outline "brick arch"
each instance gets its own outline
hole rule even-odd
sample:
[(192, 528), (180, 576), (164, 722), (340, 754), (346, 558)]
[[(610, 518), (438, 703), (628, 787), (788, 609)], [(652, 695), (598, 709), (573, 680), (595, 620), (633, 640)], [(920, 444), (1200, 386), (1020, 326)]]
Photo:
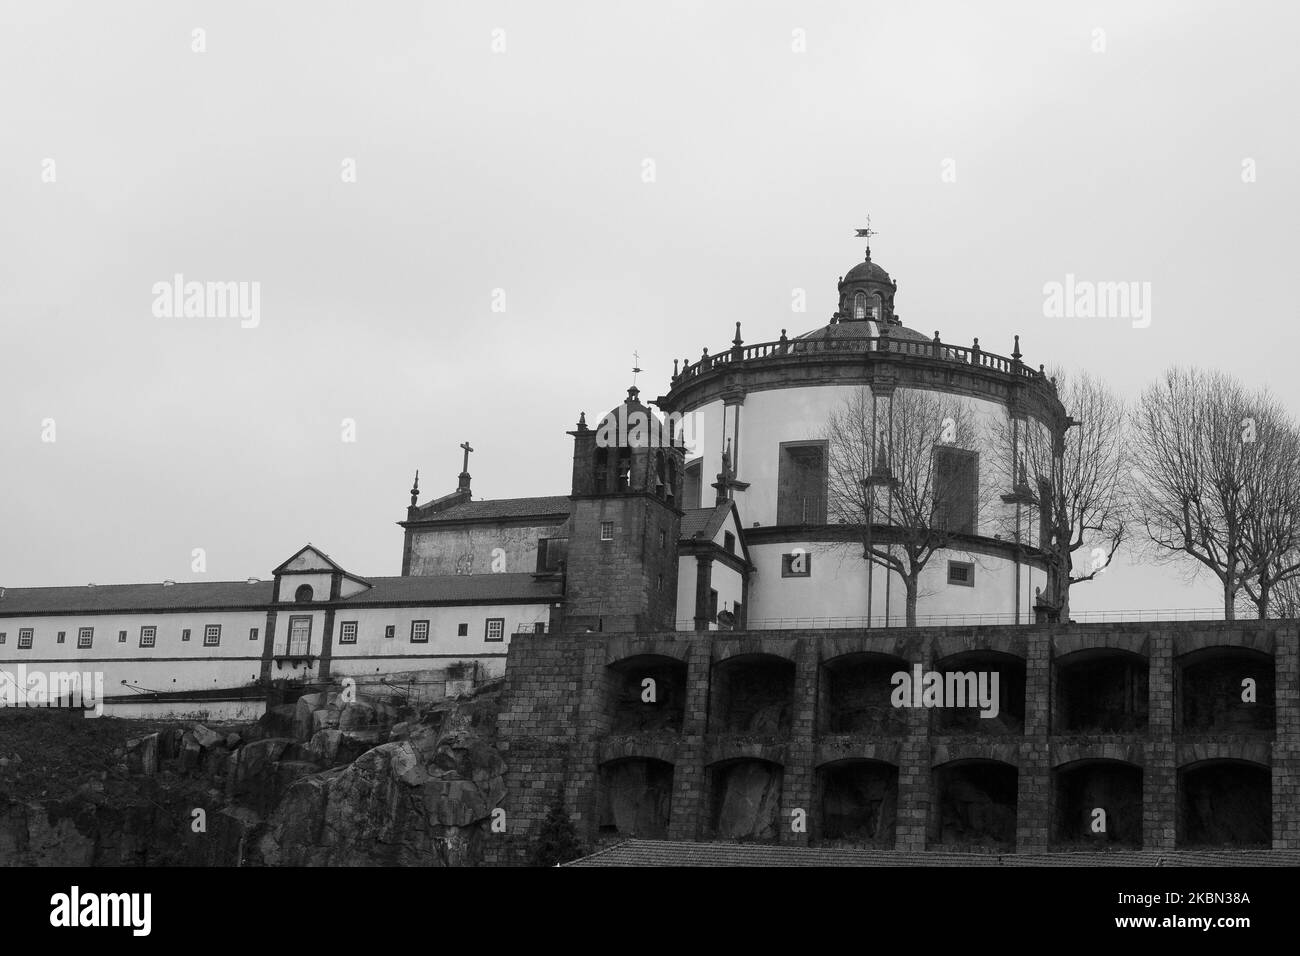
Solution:
[(1270, 631), (1256, 630), (1245, 632), (1233, 629), (1229, 631), (1197, 633), (1176, 638), (1175, 653), (1176, 660), (1201, 651), (1219, 648), (1226, 649), (1244, 649), (1268, 656), (1273, 658), (1275, 646), (1274, 634)]
[(766, 637), (748, 637), (716, 643), (713, 659), (715, 665), (736, 657), (747, 656), (762, 656), (779, 658), (792, 663), (796, 662), (797, 640)]
[(839, 659), (858, 654), (874, 654), (891, 657), (910, 662), (920, 661), (922, 657), (923, 643), (919, 636), (885, 635), (874, 636), (866, 635), (849, 637), (832, 637), (818, 642), (821, 653), (820, 664), (825, 665), (830, 664)]
[(719, 741), (708, 748), (705, 754), (704, 764), (706, 768), (721, 763), (737, 760), (759, 760), (774, 764), (784, 769), (787, 763), (787, 754), (785, 744), (766, 744), (758, 742)]
[(819, 745), (814, 756), (814, 770), (835, 764), (860, 761), (867, 761), (899, 766), (900, 742), (895, 741), (882, 743), (850, 743), (846, 745), (839, 745), (832, 742)]
[(683, 641), (646, 638), (613, 638), (606, 645), (605, 663), (607, 666), (632, 658), (645, 656), (652, 657), (668, 658), (685, 663), (688, 655), (688, 645)]
[(678, 761), (676, 741), (654, 741), (632, 738), (619, 738), (603, 741), (598, 750), (597, 763), (602, 766), (606, 764), (628, 759), (651, 759), (675, 766)]
[(1099, 743), (1093, 744), (1062, 745), (1053, 748), (1051, 759), (1051, 770), (1069, 769), (1073, 765), (1086, 762), (1103, 762), (1124, 764), (1141, 768), (1145, 766), (1145, 752), (1142, 744)]
[(1075, 647), (1065, 653), (1058, 653), (1053, 660), (1058, 667), (1067, 667), (1080, 662), (1108, 657), (1119, 657), (1149, 663), (1149, 655), (1144, 651), (1136, 651), (1128, 647), (1115, 647), (1104, 644), (1098, 644), (1094, 646)]
[(1253, 764), (1266, 769), (1271, 768), (1271, 746), (1266, 742), (1240, 741), (1208, 741), (1197, 743), (1184, 743), (1177, 745), (1175, 753), (1175, 763), (1178, 770), (1185, 770), (1205, 763), (1229, 760)]
[(1150, 656), (1149, 635), (1144, 632), (1139, 633), (1121, 632), (1089, 633), (1061, 635), (1052, 637), (1054, 656), (1057, 660), (1085, 651), (1116, 650), (1147, 658)]
[(1023, 660), (1027, 659), (1028, 641), (1024, 635), (1005, 631), (999, 631), (991, 633), (960, 634), (936, 636), (932, 643), (933, 660), (938, 661), (964, 653), (979, 652), (997, 652)]
[(1275, 648), (1275, 633), (1273, 629), (1265, 626), (1198, 629), (1185, 633), (1174, 633), (1176, 657), (1211, 647), (1229, 647), (1250, 649), (1272, 656)]
[(1002, 744), (941, 744), (933, 747), (931, 765), (932, 769), (960, 761), (981, 760), (1003, 763), (1019, 769), (1020, 765), (1019, 745), (1010, 743)]

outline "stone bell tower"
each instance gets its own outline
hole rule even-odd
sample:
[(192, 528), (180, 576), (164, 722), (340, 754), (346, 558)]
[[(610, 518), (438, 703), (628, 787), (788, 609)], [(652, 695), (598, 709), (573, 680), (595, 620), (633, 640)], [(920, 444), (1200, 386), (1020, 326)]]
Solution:
[(574, 439), (572, 502), (566, 570), (563, 628), (567, 631), (625, 632), (673, 629), (677, 594), (677, 544), (680, 533), (680, 485), (684, 472), (684, 445), (672, 425), (640, 402), (638, 388), (632, 386), (625, 401), (605, 415), (594, 430), (587, 425), (584, 415), (570, 434)]

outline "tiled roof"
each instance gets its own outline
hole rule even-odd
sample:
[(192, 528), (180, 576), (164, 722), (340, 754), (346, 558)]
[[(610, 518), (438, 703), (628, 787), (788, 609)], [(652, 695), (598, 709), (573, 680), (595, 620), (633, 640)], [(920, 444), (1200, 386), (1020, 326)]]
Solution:
[[(74, 587), (7, 588), (0, 602), (0, 616), (14, 616), (37, 613), (73, 613), (154, 610), (161, 611), (206, 608), (258, 608), (271, 605), (274, 582), (263, 581), (251, 584), (240, 582), (179, 582), (173, 585), (137, 584)], [(367, 578), (373, 586), (343, 601), (348, 604), (362, 606), (410, 602), (438, 602), (508, 600), (534, 600), (544, 604), (559, 596), (558, 586), (554, 581), (538, 580), (530, 573)]]
[(542, 496), (525, 498), (514, 498), (464, 502), (437, 513), (418, 516), (415, 520), (421, 522), (484, 521), (537, 516), (557, 519), (567, 517), (572, 509), (569, 496)]
[(255, 583), (233, 582), (178, 582), (170, 586), (159, 583), (60, 587), (7, 588), (0, 600), (0, 615), (8, 616), (29, 613), (100, 611), (123, 611), (139, 609), (163, 610), (195, 608), (236, 608), (267, 605), (272, 599), (273, 581), (260, 581)]
[(350, 605), (379, 605), (402, 602), (436, 602), (534, 599), (543, 604), (560, 597), (559, 583), (552, 580), (540, 580), (530, 573), (484, 573), (468, 575), (419, 576), (366, 578), (373, 587), (343, 600)]
[(947, 852), (941, 851), (905, 852), (890, 850), (841, 847), (804, 847), (759, 844), (703, 843), (631, 839), (570, 862), (567, 866), (653, 867), (658, 866), (693, 867), (884, 867), (888, 866), (957, 867), (988, 866), (1151, 866), (1294, 866), (1300, 863), (1300, 852), (1268, 850), (1145, 851), (1087, 851), (1032, 854)]
[(730, 512), (731, 502), (727, 501), (710, 508), (692, 509), (684, 511), (680, 529), (680, 539), (692, 539), (698, 534), (708, 540), (712, 540)]

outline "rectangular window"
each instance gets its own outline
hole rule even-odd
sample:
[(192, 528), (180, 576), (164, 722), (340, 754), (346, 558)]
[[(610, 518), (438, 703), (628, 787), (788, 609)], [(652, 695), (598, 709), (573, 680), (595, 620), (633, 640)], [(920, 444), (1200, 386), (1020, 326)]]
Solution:
[(457, 636), (468, 636), (468, 623), (459, 623), (458, 625)]
[(82, 649), (92, 647), (93, 641), (93, 627), (81, 627), (78, 632), (77, 648)]
[(781, 571), (782, 577), (811, 577), (811, 553), (798, 548), (794, 552), (782, 554), (781, 559)]
[(490, 618), (486, 620), (485, 629), (485, 641), (492, 642), (502, 641), (504, 636), (504, 618)]
[(254, 641), (258, 640), (259, 634), (259, 627), (251, 627), (249, 634), (249, 640)]
[(727, 552), (734, 554), (736, 542), (735, 535), (731, 532), (724, 532), (724, 547)]
[(716, 589), (710, 589), (709, 595), (708, 618), (709, 622), (716, 622), (718, 614), (718, 593)]
[(203, 646), (218, 646), (220, 642), (221, 628), (221, 624), (210, 624), (205, 626)]
[(140, 628), (139, 643), (139, 647), (144, 648), (151, 648), (155, 647), (156, 641), (156, 626), (143, 626)]
[(190, 641), (191, 637), (191, 629), (185, 627), (182, 631), (181, 641), (185, 642)]
[(7, 632), (0, 632), (0, 644), (6, 643), (7, 637)]
[(934, 527), (954, 533), (974, 534), (976, 525), (977, 472), (978, 455), (974, 452), (947, 446), (936, 446), (934, 450), (933, 472), (934, 510)]
[(66, 631), (58, 631), (57, 634), (56, 643), (61, 644), (65, 643), (66, 637)]
[(533, 634), (546, 634), (547, 623), (539, 621), (534, 623), (533, 628)]
[(18, 630), (18, 640), (17, 647), (20, 649), (28, 649), (32, 647), (34, 636), (34, 629), (30, 628), (23, 628)]
[(355, 644), (357, 640), (358, 623), (350, 621), (341, 623), (340, 632), (340, 644)]
[(289, 656), (309, 656), (312, 624), (312, 616), (308, 615), (290, 616), (288, 643), (288, 650)]
[(659, 545), (661, 549), (666, 548), (666, 533), (664, 530), (660, 530), (659, 535)]
[(563, 537), (555, 538), (540, 538), (538, 544), (537, 570), (539, 573), (559, 571), (563, 563), (566, 559), (568, 539)]
[(948, 584), (973, 587), (973, 562), (950, 561), (948, 563)]
[(613, 540), (614, 524), (612, 521), (600, 521), (600, 540), (605, 541), (609, 541)]
[(826, 499), (828, 483), (828, 443), (824, 441), (781, 443), (779, 451), (777, 497), (777, 524), (789, 525), (826, 524)]
[(429, 638), (429, 620), (412, 621), (410, 639), (411, 643), (427, 643)]
[(685, 465), (681, 503), (682, 509), (695, 509), (701, 507), (702, 473), (702, 459), (696, 459)]
[(386, 639), (391, 639), (395, 637), (395, 625), (387, 625), (385, 628), (385, 633), (384, 635)]
[(118, 643), (126, 643), (127, 639), (127, 630), (119, 630), (118, 639)]

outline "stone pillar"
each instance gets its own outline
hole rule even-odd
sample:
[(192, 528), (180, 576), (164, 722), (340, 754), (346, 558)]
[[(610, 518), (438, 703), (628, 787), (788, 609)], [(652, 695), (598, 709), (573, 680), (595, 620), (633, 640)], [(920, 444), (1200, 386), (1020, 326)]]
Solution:
[(1175, 723), (1174, 700), (1175, 693), (1174, 638), (1167, 629), (1153, 629), (1148, 637), (1149, 659), (1148, 683), (1149, 687), (1148, 718), (1143, 775), (1143, 849), (1152, 851), (1173, 850), (1176, 844), (1177, 780), (1176, 756), (1173, 735)]
[(694, 630), (699, 631), (709, 631), (709, 601), (711, 586), (711, 573), (713, 557), (705, 555), (697, 555), (697, 571), (695, 597)]
[(578, 834), (589, 843), (597, 837), (599, 823), (599, 770), (597, 759), (599, 741), (608, 734), (610, 725), (607, 688), (608, 675), (605, 665), (605, 644), (598, 640), (588, 640), (582, 650), (581, 676), (578, 692), (577, 718), (565, 793), (566, 808)]
[[(906, 734), (899, 743), (898, 794), (895, 833), (895, 849), (901, 852), (919, 852), (926, 848), (933, 793), (933, 773), (931, 764), (930, 711), (925, 708), (908, 708), (905, 712), (907, 724)], [(922, 671), (927, 672), (931, 669), (934, 657), (931, 639), (919, 642)], [(908, 661), (908, 670), (915, 662)]]
[(1277, 628), (1274, 645), (1275, 689), (1275, 736), (1272, 752), (1272, 845), (1275, 850), (1300, 850), (1300, 629), (1292, 625)]
[(686, 697), (681, 738), (677, 749), (678, 757), (674, 769), (672, 805), (668, 838), (675, 840), (699, 840), (706, 810), (704, 806), (706, 788), (704, 760), (708, 710), (712, 642), (705, 640), (691, 642), (688, 648)]
[(1024, 854), (1046, 853), (1050, 842), (1052, 814), (1054, 802), (1049, 741), (1050, 721), (1049, 704), (1052, 673), (1052, 637), (1041, 628), (1029, 632), (1026, 651), (1025, 710), (1024, 734), (1020, 747), (1020, 764), (1018, 774), (1016, 852)]
[[(782, 817), (778, 822), (781, 843), (807, 846), (813, 817), (821, 809), (812, 807), (814, 742), (819, 659), (819, 646), (816, 640), (804, 638), (797, 643), (790, 732), (787, 745), (782, 785)], [(795, 832), (792, 828), (797, 810), (803, 810), (801, 832)]]

